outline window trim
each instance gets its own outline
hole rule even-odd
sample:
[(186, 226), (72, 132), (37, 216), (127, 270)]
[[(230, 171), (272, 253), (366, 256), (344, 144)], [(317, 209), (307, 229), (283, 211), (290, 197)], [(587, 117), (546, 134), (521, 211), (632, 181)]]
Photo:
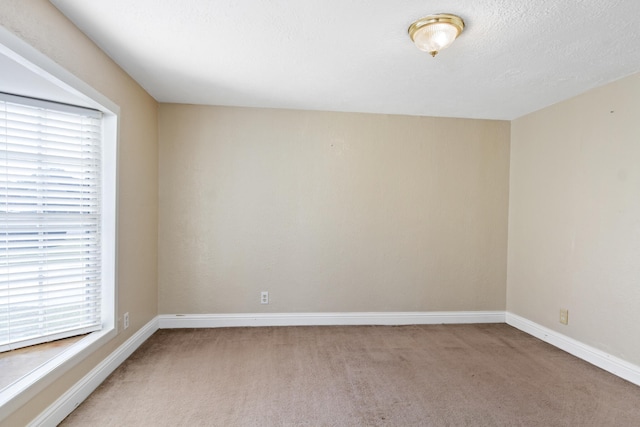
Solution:
[(105, 165), (103, 179), (103, 193), (104, 207), (102, 223), (104, 236), (113, 236), (103, 239), (103, 312), (103, 326), (102, 330), (91, 333), (58, 355), (0, 391), (0, 422), (14, 412), (43, 390), (116, 336), (120, 331), (118, 327), (117, 268), (117, 218), (118, 136), (120, 108), (114, 103), (96, 90), (5, 28), (0, 25), (0, 53), (15, 61), (37, 75), (78, 98), (83, 106), (99, 110), (103, 113), (103, 161)]

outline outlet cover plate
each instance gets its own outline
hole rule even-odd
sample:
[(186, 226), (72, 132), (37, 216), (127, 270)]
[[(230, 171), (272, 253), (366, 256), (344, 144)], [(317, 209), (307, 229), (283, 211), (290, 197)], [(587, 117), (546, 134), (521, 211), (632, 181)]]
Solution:
[(561, 324), (568, 325), (568, 309), (561, 309), (560, 312), (560, 316), (559, 320)]

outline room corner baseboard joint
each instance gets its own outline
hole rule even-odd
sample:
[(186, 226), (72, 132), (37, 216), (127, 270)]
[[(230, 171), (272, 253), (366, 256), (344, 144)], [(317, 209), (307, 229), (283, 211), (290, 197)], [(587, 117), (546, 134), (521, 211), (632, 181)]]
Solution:
[(74, 410), (78, 406), (119, 366), (141, 345), (159, 329), (158, 317), (155, 317), (128, 339), (59, 398), (37, 417), (29, 423), (29, 427), (43, 427), (56, 426)]

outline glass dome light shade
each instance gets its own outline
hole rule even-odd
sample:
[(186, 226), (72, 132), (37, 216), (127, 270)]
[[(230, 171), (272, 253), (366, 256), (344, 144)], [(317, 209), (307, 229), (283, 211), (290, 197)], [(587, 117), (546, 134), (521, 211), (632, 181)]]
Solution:
[(409, 28), (409, 35), (419, 49), (428, 52), (434, 56), (441, 50), (451, 45), (464, 28), (464, 23), (462, 19), (454, 15), (441, 14), (443, 15), (432, 15), (421, 19), (413, 23)]

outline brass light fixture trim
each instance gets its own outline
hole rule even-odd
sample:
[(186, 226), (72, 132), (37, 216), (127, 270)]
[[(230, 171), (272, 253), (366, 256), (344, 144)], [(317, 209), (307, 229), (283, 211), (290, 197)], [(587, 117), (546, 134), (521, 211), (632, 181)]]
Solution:
[[(426, 16), (413, 22), (408, 29), (409, 36), (419, 49), (428, 52), (434, 57), (440, 50), (449, 46), (461, 33), (465, 26), (463, 19), (456, 15), (443, 13)], [(446, 29), (449, 31), (439, 31), (435, 28)]]

